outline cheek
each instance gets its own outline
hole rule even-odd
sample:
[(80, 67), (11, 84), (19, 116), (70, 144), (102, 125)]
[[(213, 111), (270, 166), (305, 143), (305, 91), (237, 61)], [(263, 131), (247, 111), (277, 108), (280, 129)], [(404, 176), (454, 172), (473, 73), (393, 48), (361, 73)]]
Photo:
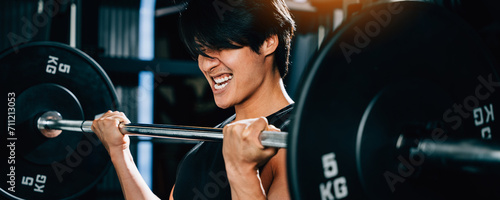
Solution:
[(203, 67), (205, 63), (204, 60), (205, 60), (202, 56), (198, 56), (198, 59), (197, 60), (199, 69), (203, 72), (204, 67)]
[(237, 83), (235, 89), (238, 88), (235, 92), (237, 93), (235, 94), (246, 96), (252, 93), (260, 86), (264, 79), (263, 72), (259, 70), (256, 70), (255, 68), (258, 68), (258, 66), (248, 66), (246, 67), (250, 67), (254, 68), (254, 69), (250, 70), (246, 70), (244, 75), (240, 74), (240, 78), (239, 79), (236, 83)]

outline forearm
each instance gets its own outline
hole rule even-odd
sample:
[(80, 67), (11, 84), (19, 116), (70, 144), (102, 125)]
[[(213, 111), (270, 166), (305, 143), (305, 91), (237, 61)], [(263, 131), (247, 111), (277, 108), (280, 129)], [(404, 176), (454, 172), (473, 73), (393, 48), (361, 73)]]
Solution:
[(150, 189), (142, 177), (137, 168), (134, 162), (131, 154), (129, 149), (114, 150), (111, 150), (110, 153), (111, 159), (116, 170), (122, 189), (125, 199), (131, 199), (135, 200), (144, 199), (159, 199)]
[(263, 200), (267, 199), (265, 192), (262, 186), (262, 182), (260, 178), (259, 172), (257, 170), (253, 170), (239, 171), (238, 172), (229, 170), (228, 172), (228, 178), (230, 185), (231, 191), (231, 195), (233, 200), (241, 200), (248, 199)]

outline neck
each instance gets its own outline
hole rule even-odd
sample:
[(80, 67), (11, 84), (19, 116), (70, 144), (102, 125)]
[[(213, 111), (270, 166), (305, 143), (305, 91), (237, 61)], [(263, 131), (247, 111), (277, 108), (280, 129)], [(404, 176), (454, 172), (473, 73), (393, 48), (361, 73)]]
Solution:
[(252, 118), (265, 117), (270, 115), (280, 110), (288, 105), (293, 103), (293, 100), (289, 96), (285, 90), (282, 78), (280, 77), (278, 72), (277, 77), (275, 75), (272, 80), (264, 83), (265, 84), (248, 99), (241, 104), (235, 106), (236, 117), (235, 121)]

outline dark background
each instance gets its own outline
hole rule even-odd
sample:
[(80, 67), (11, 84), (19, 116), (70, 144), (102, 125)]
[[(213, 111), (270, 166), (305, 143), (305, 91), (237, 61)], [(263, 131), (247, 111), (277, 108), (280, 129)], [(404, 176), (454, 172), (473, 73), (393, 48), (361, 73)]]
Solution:
[[(216, 107), (206, 80), (198, 70), (197, 63), (190, 58), (179, 38), (177, 24), (179, 15), (176, 11), (183, 2), (179, 0), (156, 0), (154, 23), (154, 59), (146, 61), (139, 59), (139, 17), (141, 0), (101, 0), (1, 0), (0, 5), (0, 51), (31, 41), (54, 41), (69, 44), (70, 24), (70, 4), (76, 5), (77, 9), (75, 46), (96, 60), (110, 77), (118, 93), (122, 109), (133, 123), (137, 118), (137, 95), (138, 73), (142, 71), (152, 71), (154, 75), (154, 123), (202, 126), (213, 127), (234, 112), (230, 109), (224, 110)], [(307, 64), (325, 36), (334, 31), (339, 24), (362, 8), (379, 1), (373, 0), (363, 0), (359, 3), (349, 0), (311, 0), (305, 3), (301, 3), (290, 0), (287, 2), (297, 23), (297, 32), (293, 42), (290, 73), (285, 80), (286, 87), (291, 97), (295, 95), (301, 75)], [(458, 14), (477, 30), (496, 58), (500, 56), (500, 21), (499, 12), (495, 11), (500, 6), (497, 0), (430, 0)], [(193, 147), (194, 143), (155, 139), (150, 141), (153, 145), (153, 192), (163, 199), (167, 199), (173, 184), (178, 164), (186, 152)], [(93, 190), (84, 195), (81, 199), (123, 199), (122, 193), (115, 171), (111, 168), (109, 172)], [(59, 4), (56, 14), (42, 23), (35, 24), (33, 20), (49, 10), (39, 10), (40, 5), (52, 4)], [(141, 140), (134, 138), (131, 145), (132, 152), (136, 153), (136, 145)]]

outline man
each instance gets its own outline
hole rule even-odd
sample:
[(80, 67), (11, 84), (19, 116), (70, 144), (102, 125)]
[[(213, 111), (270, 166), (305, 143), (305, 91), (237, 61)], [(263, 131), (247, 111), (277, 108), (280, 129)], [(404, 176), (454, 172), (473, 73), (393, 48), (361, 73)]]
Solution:
[[(180, 27), (181, 36), (189, 51), (198, 62), (200, 68), (211, 86), (217, 106), (224, 108), (234, 107), (236, 114), (226, 120), (217, 127), (223, 127), (224, 143), (201, 142), (188, 153), (180, 165), (175, 185), (172, 189), (170, 199), (290, 199), (286, 176), (285, 149), (267, 148), (262, 146), (259, 140), (259, 134), (265, 130), (277, 131), (285, 129), (288, 123), (288, 118), (293, 106), (293, 102), (285, 91), (282, 78), (286, 75), (289, 61), (290, 42), (295, 28), (295, 24), (283, 0), (191, 0), (186, 10), (181, 14)], [(116, 169), (126, 199), (152, 199), (157, 198), (147, 186), (137, 170), (129, 150), (129, 138), (120, 133), (118, 127), (120, 123), (130, 123), (123, 113), (109, 112), (93, 122), (92, 128), (104, 144)]]

